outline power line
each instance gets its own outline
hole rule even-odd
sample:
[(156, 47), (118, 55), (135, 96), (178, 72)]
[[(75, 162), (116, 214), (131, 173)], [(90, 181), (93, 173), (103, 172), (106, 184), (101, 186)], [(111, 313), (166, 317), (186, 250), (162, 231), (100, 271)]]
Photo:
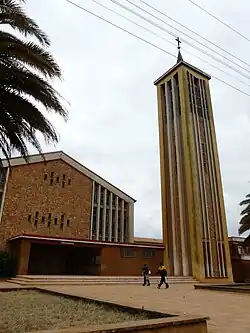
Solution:
[(195, 1), (189, 0), (188, 1), (210, 16), (228, 28), (232, 31), (234, 32), (249, 42), (250, 42), (250, 39), (245, 36), (241, 33), (239, 32), (235, 29), (230, 26), (230, 25), (218, 18), (216, 16), (209, 12), (201, 6), (194, 2)]
[[(96, 0), (91, 0), (95, 3), (109, 11), (121, 17), (131, 23), (132, 23), (137, 26), (148, 32), (161, 39), (176, 47), (176, 44), (163, 37), (151, 30), (145, 27), (130, 19), (116, 11), (110, 8)], [(189, 51), (184, 48), (181, 48), (187, 53), (208, 64), (216, 69), (237, 80), (243, 84), (249, 87), (250, 87), (250, 85), (245, 82), (241, 80), (237, 77), (218, 67), (205, 60)]]
[[(139, 37), (138, 35), (134, 34), (127, 30), (102, 17), (87, 9), (82, 6), (79, 5), (70, 0), (65, 0), (65, 1), (81, 10), (82, 10), (91, 15), (115, 27), (122, 31), (127, 33), (132, 36), (150, 45), (163, 52), (176, 58), (176, 56), (162, 48), (148, 41), (143, 38)], [(221, 79), (214, 76), (211, 76), (214, 78), (228, 86), (241, 93), (249, 97), (250, 97), (250, 94), (226, 82)]]
[[(233, 57), (244, 64), (248, 66), (250, 66), (250, 64), (249, 64), (228, 51), (215, 43), (209, 40), (208, 38), (204, 37), (198, 33), (193, 30), (189, 28), (183, 24), (174, 19), (165, 13), (161, 11), (155, 7), (151, 5), (147, 2), (142, 0), (137, 0), (144, 4), (153, 9), (157, 12), (166, 17), (170, 20), (176, 23), (187, 30), (193, 33), (204, 40), (209, 43), (226, 53)], [(189, 0), (187, 1), (191, 1), (191, 2), (193, 1)]]
[[(208, 56), (227, 67), (245, 77), (250, 80), (250, 76), (244, 73), (243, 73), (238, 69), (225, 62), (219, 58), (198, 47), (195, 45), (184, 39), (181, 39), (188, 45), (194, 48), (199, 51)], [(144, 16), (130, 8), (120, 3), (115, 0), (109, 0), (112, 2), (125, 9), (135, 15), (144, 20), (163, 31), (166, 32), (175, 38), (176, 38), (176, 36), (173, 32), (166, 29), (160, 25), (151, 20), (144, 17)], [(249, 71), (242, 67), (245, 71), (249, 72), (250, 74), (250, 71)], [(124, 0), (129, 2), (131, 2), (128, 0)], [(155, 16), (152, 14), (151, 14), (151, 15)], [(237, 64), (240, 67), (239, 65)]]
[[(241, 72), (241, 71), (234, 67), (204, 50), (200, 48), (195, 45), (184, 39), (181, 39), (188, 45), (194, 48), (199, 51), (208, 56), (227, 67), (245, 77), (250, 80), (250, 76)], [(166, 32), (171, 35), (175, 38), (177, 37), (174, 33), (166, 29), (160, 25), (151, 20), (144, 17), (144, 16), (130, 8), (120, 3), (115, 0), (109, 0), (112, 2), (123, 8), (149, 23), (163, 31)], [(244, 70), (250, 73), (250, 71), (249, 71), (242, 67)], [(124, 0), (129, 2), (131, 2), (128, 0)], [(155, 17), (154, 15), (150, 13), (151, 15)], [(157, 19), (161, 21), (161, 20), (156, 17)], [(241, 66), (237, 64), (240, 68)]]
[(136, 35), (129, 31), (121, 27), (106, 19), (100, 16), (73, 2), (69, 0), (65, 0), (65, 1), (78, 8), (88, 13), (113, 26), (127, 33), (132, 36), (137, 38), (142, 41), (160, 50), (165, 53), (174, 57), (176, 57), (176, 56), (169, 52), (154, 44), (146, 40), (141, 37)]
[[(213, 49), (196, 39), (190, 36), (186, 33), (182, 31), (170, 24), (163, 20), (146, 10), (129, 0), (125, 0), (133, 6), (137, 8), (151, 16), (163, 23), (169, 26), (173, 29), (186, 36), (194, 41), (199, 44), (213, 52), (230, 62), (244, 70), (250, 73), (250, 71), (242, 66)], [(115, 0), (109, 0), (111, 1), (119, 6), (120, 6), (127, 9), (128, 11), (132, 12), (139, 17), (140, 17), (145, 20), (154, 25), (163, 30), (163, 28), (145, 17), (134, 11), (130, 8), (123, 5)], [(197, 47), (186, 40), (182, 38), (185, 42), (186, 44), (191, 46), (197, 49)], [(168, 31), (165, 29), (166, 32), (176, 37), (172, 32)], [(204, 51), (200, 49), (199, 51), (203, 52), (204, 54)]]

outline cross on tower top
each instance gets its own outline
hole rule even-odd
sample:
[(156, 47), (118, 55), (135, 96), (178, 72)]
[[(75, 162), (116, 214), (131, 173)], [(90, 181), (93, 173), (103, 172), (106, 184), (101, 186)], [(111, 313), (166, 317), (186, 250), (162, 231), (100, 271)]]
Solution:
[(177, 47), (179, 51), (181, 47), (180, 48), (181, 41), (179, 37), (176, 38), (176, 39), (178, 46)]

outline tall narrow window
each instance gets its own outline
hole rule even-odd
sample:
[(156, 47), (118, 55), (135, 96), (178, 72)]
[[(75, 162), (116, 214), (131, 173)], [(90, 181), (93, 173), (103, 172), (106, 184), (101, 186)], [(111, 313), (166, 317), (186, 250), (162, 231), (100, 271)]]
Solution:
[(54, 172), (51, 172), (50, 177), (50, 185), (53, 185), (53, 182)]
[(201, 142), (202, 150), (202, 156), (203, 160), (204, 170), (207, 174), (208, 170), (208, 160), (206, 146), (204, 142), (202, 144)]
[(53, 214), (49, 213), (48, 218), (48, 222), (47, 226), (50, 227), (51, 225), (51, 219), (52, 215)]
[(4, 168), (0, 168), (0, 184), (3, 185), (5, 181), (6, 171)]
[(110, 191), (107, 190), (107, 195), (106, 193), (107, 197), (106, 202), (106, 207), (109, 208), (110, 202)]
[(67, 175), (63, 174), (62, 187), (63, 189), (65, 186), (65, 182), (66, 176)]
[(200, 80), (198, 78), (194, 77), (194, 92), (196, 107), (198, 116), (201, 117), (203, 117), (202, 110), (201, 92), (200, 87)]
[(94, 183), (94, 204), (97, 205), (98, 199), (98, 184), (96, 183)]
[(103, 209), (101, 206), (100, 210), (100, 214), (99, 225), (99, 240), (102, 240), (103, 224)]
[(105, 232), (105, 241), (108, 241), (109, 239), (109, 217), (110, 211), (108, 207), (106, 210), (106, 217)]
[(93, 208), (93, 212), (92, 227), (92, 235), (95, 239), (96, 235), (97, 229), (97, 207), (95, 207)]
[(102, 187), (101, 186), (100, 200), (100, 205), (103, 206), (104, 204), (105, 189)]
[(174, 80), (176, 92), (176, 110), (177, 114), (181, 114), (180, 98), (179, 82), (178, 73), (174, 75)]
[(116, 213), (115, 209), (112, 209), (112, 236), (111, 238), (113, 243), (115, 240), (115, 234), (116, 222), (115, 224), (116, 220)]
[(39, 212), (36, 212), (35, 214), (35, 218), (34, 225), (37, 226), (38, 222)]
[(167, 83), (167, 88), (168, 104), (168, 108), (170, 116), (170, 118), (173, 118), (173, 111), (174, 113), (173, 107), (173, 103), (172, 88), (172, 83), (170, 79)]

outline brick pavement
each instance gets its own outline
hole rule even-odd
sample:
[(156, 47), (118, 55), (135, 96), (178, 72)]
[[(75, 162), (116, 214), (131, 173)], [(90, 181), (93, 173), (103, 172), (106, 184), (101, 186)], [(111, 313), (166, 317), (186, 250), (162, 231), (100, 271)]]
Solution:
[(208, 316), (211, 318), (208, 324), (208, 329), (209, 333), (250, 333), (250, 317), (249, 312), (250, 298), (250, 294), (243, 294), (222, 292), (218, 291), (198, 290), (194, 290), (193, 286), (189, 285), (171, 285), (169, 290), (162, 289), (157, 291), (156, 286), (146, 287), (131, 285), (125, 286), (121, 285), (113, 286), (56, 286), (45, 288), (74, 295), (97, 298), (103, 300), (116, 302), (128, 305), (129, 304), (167, 312), (171, 314), (185, 314), (203, 316)]

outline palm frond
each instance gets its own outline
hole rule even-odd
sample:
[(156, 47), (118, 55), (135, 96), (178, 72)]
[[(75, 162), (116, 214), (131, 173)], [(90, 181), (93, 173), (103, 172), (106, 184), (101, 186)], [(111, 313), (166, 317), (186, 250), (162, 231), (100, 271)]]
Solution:
[(51, 78), (61, 78), (62, 76), (60, 68), (50, 53), (39, 46), (32, 42), (25, 42), (19, 39), (11, 34), (6, 32), (0, 31), (0, 61), (9, 57), (10, 58), (19, 61), (24, 64), (28, 65), (38, 71), (42, 74), (50, 77)]
[(248, 224), (242, 224), (240, 227), (238, 231), (239, 233), (239, 235), (241, 235), (250, 229), (250, 223)]
[[(4, 148), (6, 151), (10, 151), (8, 147), (12, 147), (24, 157), (28, 159), (28, 150), (25, 142), (27, 141), (41, 153), (42, 151), (40, 144), (37, 138), (37, 133), (40, 132), (47, 143), (51, 143), (58, 142), (58, 136), (53, 126), (43, 115), (35, 105), (23, 97), (16, 94), (4, 91), (4, 95), (1, 99), (0, 108), (2, 110), (0, 114), (0, 127), (1, 141), (0, 146)], [(2, 153), (6, 156), (6, 153)], [(7, 153), (8, 158), (10, 157)], [(1, 90), (0, 94), (2, 94)]]
[(32, 36), (36, 37), (39, 42), (43, 45), (48, 46), (50, 45), (50, 41), (48, 37), (39, 27), (34, 20), (28, 17), (24, 11), (21, 5), (17, 4), (15, 0), (0, 0), (0, 24), (9, 24), (12, 28), (17, 30), (26, 37), (28, 36)]
[(249, 206), (248, 204), (246, 208), (242, 210), (241, 215), (250, 214), (250, 203)]
[(250, 229), (250, 215), (246, 215), (242, 217), (239, 223), (240, 224), (239, 233), (240, 235)]
[[(58, 114), (67, 120), (67, 112), (61, 102), (61, 97), (47, 80), (62, 77), (61, 71), (53, 57), (44, 47), (49, 45), (49, 39), (46, 35), (33, 20), (26, 15), (21, 5), (14, 0), (0, 0), (0, 24), (7, 24), (20, 32), (25, 36), (33, 36), (37, 38), (38, 44), (21, 40), (12, 34), (0, 30), (0, 149), (7, 160), (9, 161), (13, 149), (20, 153), (28, 162), (28, 152), (27, 143), (29, 143), (34, 147), (42, 154), (42, 149), (37, 136), (39, 132), (44, 138), (46, 143), (54, 143), (58, 142), (59, 138), (57, 133), (51, 122), (47, 119), (39, 109), (41, 105), (48, 111)], [(24, 0), (18, 2), (25, 2)]]
[(241, 201), (239, 205), (241, 206), (245, 205), (249, 205), (250, 203), (250, 198), (248, 199), (244, 199), (246, 200)]
[(240, 220), (239, 224), (241, 224), (241, 225), (245, 223), (248, 223), (248, 219), (250, 222), (250, 215), (244, 215)]
[(49, 111), (53, 111), (58, 114), (62, 116), (66, 121), (67, 117), (67, 112), (60, 102), (58, 94), (52, 86), (34, 73), (31, 72), (25, 68), (20, 66), (6, 66), (0, 63), (1, 81), (0, 93), (3, 98), (4, 103), (4, 90), (9, 93), (11, 89), (11, 91), (16, 93), (21, 92), (34, 98), (38, 102), (39, 102)]

